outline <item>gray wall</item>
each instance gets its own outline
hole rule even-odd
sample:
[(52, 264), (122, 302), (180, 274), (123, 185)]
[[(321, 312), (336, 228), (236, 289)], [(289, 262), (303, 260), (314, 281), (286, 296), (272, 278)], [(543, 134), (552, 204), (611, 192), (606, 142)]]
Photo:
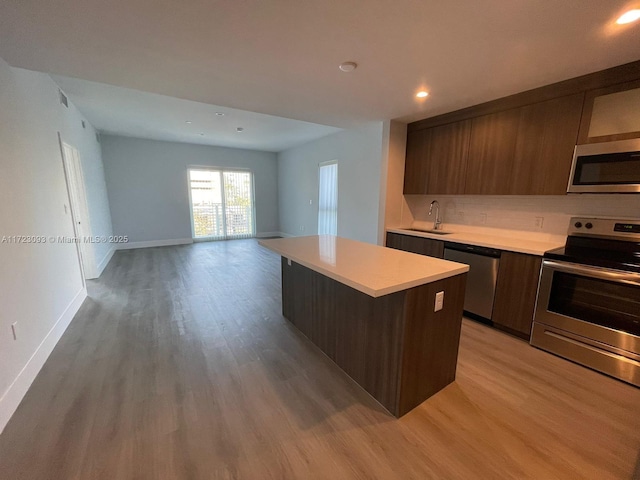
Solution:
[(283, 234), (292, 236), (317, 234), (318, 169), (320, 163), (333, 160), (338, 160), (338, 235), (344, 237), (371, 243), (378, 243), (381, 225), (379, 212), (384, 200), (383, 189), (386, 189), (386, 176), (382, 176), (383, 122), (371, 122), (360, 127), (342, 131), (282, 152), (278, 153), (278, 173), (280, 230)]
[(255, 184), (256, 230), (258, 236), (278, 232), (277, 175), (276, 153), (158, 141), (116, 136), (103, 135), (101, 142), (114, 234), (129, 236), (129, 242), (148, 242), (192, 239), (188, 190), (187, 172), (188, 166), (204, 166), (249, 169), (253, 171)]
[[(73, 225), (68, 209), (68, 197), (58, 136), (59, 131), (64, 140), (78, 148), (82, 160), (94, 235), (111, 235), (109, 214), (101, 171), (100, 151), (93, 128), (86, 121), (86, 129), (81, 128), (82, 115), (71, 105), (67, 109), (59, 103), (58, 88), (48, 75), (12, 68), (0, 58), (0, 238), (18, 235), (52, 237), (73, 236)], [(0, 375), (0, 432), (7, 422), (86, 295), (82, 282), (76, 246), (68, 243), (13, 243), (0, 241)], [(17, 341), (11, 335), (11, 325), (17, 321)], [(99, 250), (102, 255), (109, 249)]]

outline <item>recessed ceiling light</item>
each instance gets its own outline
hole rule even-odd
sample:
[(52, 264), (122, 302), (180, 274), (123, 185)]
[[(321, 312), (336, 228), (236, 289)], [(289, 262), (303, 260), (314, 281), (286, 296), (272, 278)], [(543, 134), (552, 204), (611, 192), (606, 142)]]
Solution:
[(429, 94), (429, 93), (425, 91), (421, 91), (416, 94), (416, 97), (420, 98), (424, 98), (428, 96)]
[(626, 24), (634, 22), (640, 19), (640, 9), (634, 9), (626, 12), (617, 19), (616, 22), (618, 24)]
[(184, 123), (188, 124), (192, 124), (192, 121), (188, 120)]
[(236, 130), (239, 134), (240, 133), (244, 131), (244, 128), (242, 127), (238, 127), (237, 126)]
[(226, 113), (220, 112), (216, 112), (216, 116), (224, 116), (225, 114)]
[(204, 136), (204, 133), (201, 133), (198, 135), (203, 136)]
[(350, 61), (349, 62), (345, 62), (339, 65), (339, 69), (344, 72), (350, 72), (354, 71), (357, 67), (357, 63)]

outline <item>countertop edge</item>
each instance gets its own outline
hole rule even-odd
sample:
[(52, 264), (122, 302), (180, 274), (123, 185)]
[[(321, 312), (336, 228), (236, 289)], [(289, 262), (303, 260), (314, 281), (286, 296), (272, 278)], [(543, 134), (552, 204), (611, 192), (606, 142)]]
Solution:
[[(517, 247), (507, 244), (488, 242), (480, 240), (473, 240), (459, 237), (460, 235), (465, 236), (465, 232), (452, 232), (451, 234), (443, 235), (399, 228), (387, 228), (386, 232), (394, 233), (424, 238), (446, 242), (466, 244), (497, 249), (501, 250), (538, 256), (543, 256), (546, 251), (564, 246), (564, 243), (557, 243), (549, 242), (549, 245), (544, 250), (537, 248)], [(536, 242), (536, 241), (521, 240), (524, 242)]]
[[(367, 287), (357, 282), (318, 265), (307, 261), (289, 253), (263, 244), (262, 241), (258, 241), (259, 245), (283, 257), (321, 274), (368, 295), (375, 298), (380, 297), (430, 283), (469, 272), (469, 266), (465, 265), (452, 269), (448, 271), (429, 275), (422, 278), (396, 284), (392, 286), (376, 290)], [(382, 249), (387, 247), (378, 246)]]

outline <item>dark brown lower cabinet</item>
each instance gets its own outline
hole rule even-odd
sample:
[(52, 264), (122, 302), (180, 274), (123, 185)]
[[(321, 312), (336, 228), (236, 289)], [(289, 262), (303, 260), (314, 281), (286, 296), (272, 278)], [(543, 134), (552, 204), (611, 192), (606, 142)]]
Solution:
[(387, 234), (386, 247), (438, 258), (444, 258), (444, 242), (442, 241), (408, 235), (399, 234), (388, 232)]
[[(400, 417), (455, 380), (456, 369), (466, 278), (466, 273), (380, 297), (372, 297), (292, 261), (282, 258), (282, 293), (283, 315), (356, 382), (396, 417)], [(441, 291), (445, 292), (444, 309), (434, 313), (435, 294)]]
[[(492, 322), (495, 327), (524, 339), (529, 340), (531, 332), (540, 270), (542, 258), (537, 256), (505, 251), (502, 250), (495, 295)], [(425, 238), (387, 232), (387, 247), (435, 257), (443, 258), (444, 242)]]
[(530, 336), (534, 312), (538, 282), (542, 259), (541, 257), (511, 252), (502, 252), (497, 282), (492, 321), (496, 327), (528, 340)]

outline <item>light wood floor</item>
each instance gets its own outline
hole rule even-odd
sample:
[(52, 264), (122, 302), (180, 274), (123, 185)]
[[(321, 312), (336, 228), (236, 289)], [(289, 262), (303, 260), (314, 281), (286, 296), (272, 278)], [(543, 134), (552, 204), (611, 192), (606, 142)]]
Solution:
[(90, 294), (0, 438), (0, 479), (8, 479), (325, 479), (464, 479), (483, 478), (580, 479), (636, 478), (640, 435), (640, 390), (536, 349), (524, 342), (470, 321), (464, 320), (456, 382), (399, 420), (394, 419), (281, 317), (279, 257), (258, 247), (254, 239), (117, 252), (99, 281), (90, 282)]

